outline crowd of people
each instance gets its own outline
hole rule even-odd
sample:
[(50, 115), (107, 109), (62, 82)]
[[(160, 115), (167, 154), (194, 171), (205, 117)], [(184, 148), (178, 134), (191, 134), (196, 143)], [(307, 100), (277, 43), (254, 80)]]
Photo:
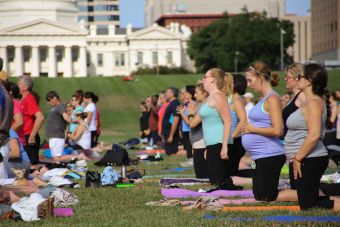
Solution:
[[(249, 65), (244, 75), (227, 73), (217, 68), (210, 69), (196, 85), (187, 85), (179, 91), (176, 87), (170, 87), (156, 95), (148, 97), (140, 103), (140, 134), (143, 139), (150, 144), (164, 147), (166, 154), (171, 155), (178, 153), (179, 144), (183, 145), (189, 161), (193, 160), (194, 169), (197, 178), (209, 178), (211, 183), (225, 189), (242, 189), (233, 183), (231, 176), (235, 176), (239, 170), (240, 161), (247, 151), (251, 159), (253, 192), (256, 200), (269, 202), (274, 201), (298, 201), (302, 210), (317, 207), (329, 209), (340, 210), (340, 199), (333, 196), (338, 193), (331, 193), (325, 196), (320, 190), (320, 180), (328, 165), (329, 161), (328, 152), (323, 140), (334, 135), (333, 144), (339, 146), (340, 132), (340, 95), (340, 90), (331, 93), (327, 90), (328, 72), (324, 67), (318, 64), (305, 64), (295, 63), (287, 67), (285, 80), (288, 93), (281, 97), (273, 88), (279, 84), (279, 75), (272, 72), (268, 65), (260, 60)], [(287, 161), (289, 165), (289, 172), (291, 189), (278, 191), (278, 186), (282, 167)], [(258, 102), (253, 102), (254, 96), (250, 91), (246, 93), (247, 85), (259, 98)]]

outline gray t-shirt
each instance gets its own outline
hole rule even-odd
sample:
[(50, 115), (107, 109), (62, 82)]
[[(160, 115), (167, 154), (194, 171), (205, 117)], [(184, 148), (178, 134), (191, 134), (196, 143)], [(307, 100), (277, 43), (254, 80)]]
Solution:
[(46, 124), (46, 135), (50, 138), (65, 138), (65, 131), (67, 123), (64, 119), (63, 117), (63, 113), (66, 113), (66, 108), (64, 104), (59, 104), (59, 105), (52, 107), (52, 108), (49, 113), (48, 116)]
[[(303, 115), (300, 108), (299, 108), (288, 117), (287, 122), (287, 126), (288, 130), (285, 139), (285, 150), (288, 161), (292, 161), (294, 157), (301, 147), (305, 139), (308, 134), (308, 129)], [(314, 157), (320, 157), (328, 155), (327, 151), (322, 141), (325, 133), (325, 124), (327, 116), (326, 110), (324, 110), (322, 117), (321, 134), (320, 132), (321, 137), (320, 139), (310, 153), (305, 158)]]

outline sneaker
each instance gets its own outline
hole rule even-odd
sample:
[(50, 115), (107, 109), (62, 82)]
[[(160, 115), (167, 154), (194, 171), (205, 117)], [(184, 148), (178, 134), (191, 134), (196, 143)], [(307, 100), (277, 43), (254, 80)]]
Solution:
[(189, 158), (191, 159), (186, 160), (188, 161), (180, 162), (180, 166), (183, 167), (189, 167), (193, 166), (193, 158)]

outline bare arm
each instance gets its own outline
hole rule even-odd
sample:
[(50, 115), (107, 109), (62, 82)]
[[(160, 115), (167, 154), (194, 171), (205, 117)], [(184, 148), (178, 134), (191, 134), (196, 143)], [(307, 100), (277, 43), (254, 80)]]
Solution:
[(19, 144), (17, 140), (18, 139), (13, 138), (15, 139), (10, 139), (9, 144), (10, 149), (9, 154), (9, 158), (20, 158), (21, 154)]
[(83, 125), (79, 125), (79, 126), (75, 128), (75, 129), (72, 133), (68, 135), (69, 138), (74, 141), (78, 141), (82, 135), (85, 129), (85, 127)]
[(242, 126), (246, 124), (247, 122), (247, 117), (244, 104), (240, 99), (238, 99), (234, 101), (234, 109), (238, 117), (239, 121), (233, 133), (232, 137), (235, 138), (241, 134)]
[(173, 137), (177, 129), (177, 128), (179, 121), (179, 116), (174, 116), (173, 118), (173, 122), (171, 126), (170, 137)]
[(17, 131), (22, 127), (23, 123), (23, 118), (22, 113), (15, 113), (17, 114), (13, 115), (13, 118), (14, 122), (12, 126), (10, 127), (15, 131)]
[(304, 113), (304, 118), (305, 118), (308, 130), (308, 134), (305, 138), (304, 142), (296, 155), (297, 160), (301, 160), (307, 156), (315, 146), (320, 138), (320, 134), (322, 121), (322, 115), (323, 111), (325, 111), (321, 101), (316, 99), (311, 101), (310, 101), (305, 108)]
[(30, 134), (28, 142), (31, 144), (35, 144), (36, 140), (35, 142), (35, 137), (39, 130), (42, 125), (43, 121), (44, 121), (44, 117), (41, 111), (35, 113), (35, 119), (36, 117), (34, 124), (31, 134)]
[(87, 115), (86, 122), (89, 126), (90, 125), (92, 114), (93, 116), (93, 112), (87, 112)]
[(71, 118), (67, 113), (63, 113), (62, 115), (64, 120), (68, 123), (71, 123), (72, 122)]
[(275, 137), (279, 137), (282, 133), (283, 126), (282, 117), (282, 106), (280, 98), (276, 95), (271, 95), (266, 102), (265, 107), (264, 109), (269, 112), (270, 118), (271, 116), (271, 121), (272, 127), (266, 128), (261, 128), (255, 127), (250, 124), (245, 125), (245, 133), (254, 133), (259, 134), (264, 136)]

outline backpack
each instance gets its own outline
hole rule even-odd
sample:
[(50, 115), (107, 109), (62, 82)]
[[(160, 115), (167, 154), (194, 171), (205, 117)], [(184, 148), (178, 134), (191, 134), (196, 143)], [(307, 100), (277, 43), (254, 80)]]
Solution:
[(129, 165), (130, 161), (128, 153), (125, 148), (124, 148), (117, 144), (113, 144), (112, 147), (112, 149), (107, 151), (103, 158), (99, 161), (95, 163), (95, 165), (100, 166), (106, 166), (119, 165), (117, 166), (125, 165)]

